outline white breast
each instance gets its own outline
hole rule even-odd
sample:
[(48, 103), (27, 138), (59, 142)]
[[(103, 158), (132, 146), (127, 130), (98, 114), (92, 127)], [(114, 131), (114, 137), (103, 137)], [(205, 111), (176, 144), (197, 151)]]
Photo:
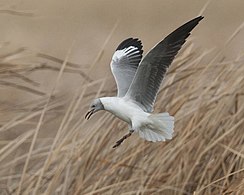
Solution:
[(100, 99), (104, 106), (105, 110), (109, 111), (122, 120), (130, 124), (131, 124), (132, 118), (138, 117), (144, 115), (142, 116), (149, 115), (143, 111), (139, 106), (131, 101), (127, 100), (123, 98), (115, 97), (103, 97), (105, 98), (100, 98)]

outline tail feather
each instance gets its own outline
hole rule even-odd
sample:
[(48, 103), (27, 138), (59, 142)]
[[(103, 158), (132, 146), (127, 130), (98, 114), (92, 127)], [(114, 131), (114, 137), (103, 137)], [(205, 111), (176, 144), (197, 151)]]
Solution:
[(145, 128), (141, 129), (140, 129), (139, 133), (140, 137), (149, 141), (154, 141), (152, 142), (161, 141), (165, 141), (165, 139), (172, 139), (173, 135), (174, 123), (174, 117), (169, 115), (169, 113), (160, 113), (158, 114), (151, 114), (149, 117), (151, 124)]
[(155, 142), (160, 141), (165, 141), (165, 137), (162, 135), (156, 133), (149, 129), (146, 129), (141, 131), (140, 129), (139, 133), (140, 137), (149, 141)]

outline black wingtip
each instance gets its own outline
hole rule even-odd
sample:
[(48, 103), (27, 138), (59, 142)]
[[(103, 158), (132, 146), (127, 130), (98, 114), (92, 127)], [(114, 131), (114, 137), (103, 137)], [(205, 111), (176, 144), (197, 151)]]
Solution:
[(185, 28), (191, 31), (204, 17), (203, 16), (199, 16), (187, 22), (177, 29), (184, 29)]
[(142, 44), (141, 40), (140, 40), (137, 38), (129, 38), (125, 40), (120, 43), (116, 49), (117, 50), (115, 51), (124, 49), (130, 46), (132, 46), (137, 47), (140, 51), (141, 55), (143, 53), (142, 46), (143, 48)]
[(191, 32), (198, 24), (204, 17), (203, 16), (199, 16), (189, 21), (184, 24), (168, 35), (165, 39), (166, 39), (170, 42), (171, 42), (178, 41), (176, 40), (182, 41), (182, 45), (184, 43), (186, 38), (191, 34)]
[(199, 16), (195, 18), (188, 22), (186, 23), (197, 23), (197, 24), (205, 17), (203, 16)]
[(199, 21), (203, 19), (205, 17), (203, 16), (199, 16), (194, 19), (192, 20), (199, 20)]
[(199, 16), (195, 18), (184, 24), (183, 26), (189, 26), (192, 30), (204, 17), (203, 16)]

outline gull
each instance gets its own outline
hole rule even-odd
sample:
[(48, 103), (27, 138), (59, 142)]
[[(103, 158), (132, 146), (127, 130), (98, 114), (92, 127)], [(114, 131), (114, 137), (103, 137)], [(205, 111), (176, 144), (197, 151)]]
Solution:
[(141, 41), (137, 38), (129, 38), (120, 43), (112, 57), (112, 60), (110, 66), (117, 85), (117, 97), (103, 97), (93, 100), (90, 106), (90, 109), (84, 117), (88, 120), (96, 111), (105, 110), (113, 114), (120, 119), (128, 123), (128, 133), (116, 142), (113, 148), (117, 147), (126, 139), (131, 136), (133, 132), (137, 132), (141, 138), (151, 142), (163, 141), (172, 139), (174, 130), (174, 117), (170, 116), (168, 112), (152, 114), (153, 108), (159, 88), (171, 63), (186, 40), (190, 33), (203, 18), (202, 16), (198, 16), (178, 28), (157, 44), (142, 58), (143, 51)]

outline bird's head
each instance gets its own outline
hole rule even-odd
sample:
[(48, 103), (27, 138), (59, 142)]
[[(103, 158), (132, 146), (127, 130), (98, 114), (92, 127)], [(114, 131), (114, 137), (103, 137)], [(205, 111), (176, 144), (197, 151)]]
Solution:
[(85, 120), (86, 118), (87, 120), (96, 112), (100, 110), (104, 110), (104, 107), (100, 99), (98, 98), (99, 99), (94, 99), (91, 104), (90, 107), (90, 109), (85, 116)]

